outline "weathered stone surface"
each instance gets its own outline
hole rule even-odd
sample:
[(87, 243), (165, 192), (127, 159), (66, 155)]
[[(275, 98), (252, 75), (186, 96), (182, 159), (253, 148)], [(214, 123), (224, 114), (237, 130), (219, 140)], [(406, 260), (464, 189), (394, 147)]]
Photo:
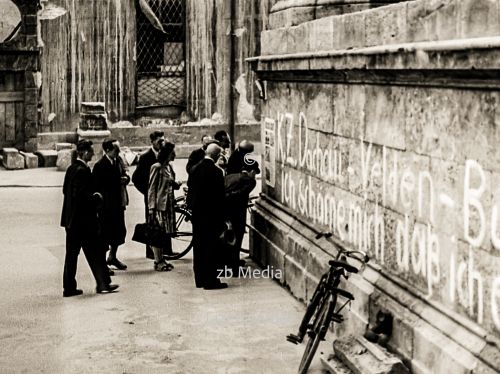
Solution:
[(339, 45), (339, 49), (344, 49), (357, 48), (362, 47), (366, 45), (366, 32), (364, 27), (358, 27), (365, 24), (365, 16), (364, 11), (360, 13), (356, 13), (339, 16), (338, 21), (341, 24), (340, 29), (344, 31), (340, 35)]
[(38, 132), (37, 137), (38, 149), (43, 150), (41, 149), (48, 150), (52, 150), (56, 149), (56, 143), (69, 143), (76, 144), (78, 139), (77, 140), (77, 135), (75, 131), (71, 132)]
[(55, 167), (56, 165), (58, 156), (57, 151), (53, 150), (40, 150), (34, 153), (37, 155), (39, 159), (39, 167)]
[(365, 139), (365, 107), (367, 99), (365, 85), (347, 85), (339, 84), (337, 87), (334, 103), (334, 133), (343, 136), (356, 139)]
[(392, 373), (396, 374), (409, 373), (408, 368), (394, 355), (379, 346), (369, 342), (363, 338), (356, 338), (351, 336), (350, 338), (336, 340), (333, 344), (335, 355), (350, 368), (356, 372), (369, 374), (382, 373)]
[(58, 151), (70, 149), (72, 149), (76, 146), (74, 144), (70, 143), (56, 143), (55, 146), (55, 150)]
[(404, 89), (397, 87), (366, 86), (365, 123), (366, 129), (365, 140), (369, 142), (398, 149), (406, 149), (404, 116), (405, 110)]
[(6, 147), (8, 148), (3, 148), (3, 155), (2, 162), (4, 167), (9, 170), (24, 169), (24, 166), (25, 162), (23, 157), (16, 148), (10, 148)]
[(66, 171), (69, 167), (71, 165), (72, 159), (72, 155), (74, 151), (70, 149), (62, 149), (58, 151), (57, 152), (57, 159), (56, 164), (58, 172), (59, 171)]
[(310, 34), (310, 51), (323, 51), (336, 49), (339, 45), (340, 31), (338, 28), (338, 24), (334, 22), (334, 17), (327, 17), (325, 18), (321, 18), (313, 22), (309, 22), (307, 23)]
[(24, 165), (26, 169), (38, 168), (38, 158), (34, 153), (28, 152), (22, 152), (21, 150), (20, 154), (24, 157), (25, 165)]
[(500, 27), (500, 5), (498, 1), (494, 0), (461, 0), (459, 7), (460, 20), (459, 27), (462, 37), (472, 38), (473, 37), (498, 36)]
[(477, 360), (467, 351), (449, 339), (443, 336), (434, 328), (426, 324), (422, 324), (414, 328), (414, 346), (412, 363), (416, 363), (426, 368), (432, 368), (433, 371), (438, 372), (461, 373), (470, 373), (477, 364)]
[(289, 257), (285, 257), (284, 270), (284, 274), (285, 286), (289, 288), (293, 295), (298, 299), (305, 302), (306, 298), (305, 286), (304, 277), (305, 269), (299, 264)]
[(365, 46), (385, 45), (389, 44), (402, 43), (408, 41), (407, 30), (407, 2), (365, 12), (366, 28), (366, 41)]

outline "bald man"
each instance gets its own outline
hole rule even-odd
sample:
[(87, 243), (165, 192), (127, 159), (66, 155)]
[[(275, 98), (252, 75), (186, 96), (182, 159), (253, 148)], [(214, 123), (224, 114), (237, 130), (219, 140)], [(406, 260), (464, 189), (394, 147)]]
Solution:
[(205, 158), (191, 169), (188, 180), (189, 191), (187, 200), (188, 206), (192, 211), (193, 239), (193, 268), (196, 287), (210, 290), (226, 288), (227, 284), (220, 281), (217, 277), (217, 268), (221, 255), (222, 248), (219, 242), (219, 237), (224, 228), (225, 216), (224, 206), (225, 192), (223, 171), (215, 165), (220, 156), (222, 148), (216, 144), (211, 144), (207, 146)]
[(245, 156), (253, 152), (254, 151), (254, 147), (253, 143), (247, 140), (243, 140), (239, 142), (237, 149), (233, 152), (229, 158), (227, 165), (226, 172), (227, 175), (231, 174), (240, 173), (245, 165)]

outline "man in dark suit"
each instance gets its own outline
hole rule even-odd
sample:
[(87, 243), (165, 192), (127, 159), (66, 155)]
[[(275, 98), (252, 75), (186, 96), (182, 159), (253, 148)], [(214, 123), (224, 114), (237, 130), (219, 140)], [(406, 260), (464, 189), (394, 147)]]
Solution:
[(105, 255), (101, 244), (98, 239), (98, 226), (96, 206), (102, 198), (95, 192), (91, 171), (87, 164), (91, 160), (94, 153), (91, 141), (81, 140), (77, 146), (75, 159), (66, 172), (63, 187), (64, 198), (61, 221), (61, 226), (66, 228), (66, 250), (63, 280), (63, 296), (68, 297), (83, 294), (82, 290), (77, 289), (76, 275), (78, 255), (82, 248), (97, 284), (96, 290), (99, 294), (112, 292), (119, 286), (112, 284), (105, 261)]
[(233, 268), (233, 274), (239, 274), (239, 267), (245, 265), (245, 261), (240, 259), (240, 255), (241, 247), (245, 231), (249, 196), (251, 192), (256, 186), (256, 176), (260, 171), (258, 162), (254, 161), (245, 163), (241, 166), (240, 172), (228, 174), (225, 178), (225, 198), (227, 210), (227, 216), (232, 225), (236, 239), (236, 243), (233, 247), (228, 249), (228, 257), (227, 261), (229, 266)]
[[(165, 142), (164, 132), (160, 131), (155, 131), (150, 134), (150, 138), (152, 146), (149, 150), (145, 152), (139, 157), (139, 161), (135, 171), (132, 176), (132, 180), (135, 186), (144, 197), (145, 211), (145, 218), (148, 219), (148, 203), (147, 199), (148, 195), (148, 189), (151, 166), (157, 162), (158, 154), (162, 146)], [(147, 245), (146, 248), (146, 258), (154, 259), (154, 255), (151, 247)]]
[(188, 160), (186, 166), (186, 170), (188, 174), (190, 173), (191, 169), (205, 157), (205, 151), (209, 144), (216, 142), (215, 138), (214, 140), (210, 135), (203, 135), (201, 139), (202, 145), (201, 147), (191, 152), (191, 153), (188, 158)]
[(128, 197), (126, 189), (127, 184), (130, 182), (130, 178), (127, 174), (124, 165), (119, 156), (120, 149), (117, 140), (111, 139), (103, 142), (102, 147), (105, 154), (95, 165), (93, 169), (93, 174), (96, 191), (102, 195), (103, 203), (99, 212), (99, 219), (101, 227), (101, 239), (109, 250), (107, 264), (115, 267), (119, 270), (126, 270), (127, 266), (117, 258), (117, 251), (119, 246), (125, 242), (126, 235), (125, 214), (126, 205), (128, 204)]
[(219, 237), (223, 230), (225, 218), (224, 207), (224, 179), (222, 170), (215, 165), (221, 153), (221, 148), (216, 144), (210, 144), (207, 148), (205, 158), (192, 169), (188, 181), (189, 192), (187, 200), (188, 206), (192, 211), (193, 239), (193, 267), (196, 287), (207, 289), (217, 289), (226, 288), (228, 284), (220, 282), (217, 276), (217, 269), (221, 249), (219, 241)]

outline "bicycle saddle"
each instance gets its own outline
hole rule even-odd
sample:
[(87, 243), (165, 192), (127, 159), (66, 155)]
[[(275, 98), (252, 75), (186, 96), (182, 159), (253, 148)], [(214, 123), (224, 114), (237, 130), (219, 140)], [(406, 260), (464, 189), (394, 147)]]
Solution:
[(342, 261), (330, 260), (328, 265), (339, 268), (340, 267), (351, 273), (358, 273), (358, 268), (355, 267), (351, 265), (346, 262)]

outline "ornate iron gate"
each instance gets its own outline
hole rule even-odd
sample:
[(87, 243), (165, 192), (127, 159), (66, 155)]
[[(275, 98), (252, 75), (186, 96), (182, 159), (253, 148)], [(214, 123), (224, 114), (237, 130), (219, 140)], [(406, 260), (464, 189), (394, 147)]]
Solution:
[(164, 28), (165, 34), (153, 26), (139, 6), (137, 11), (137, 107), (164, 106), (185, 106), (185, 0), (145, 0)]

